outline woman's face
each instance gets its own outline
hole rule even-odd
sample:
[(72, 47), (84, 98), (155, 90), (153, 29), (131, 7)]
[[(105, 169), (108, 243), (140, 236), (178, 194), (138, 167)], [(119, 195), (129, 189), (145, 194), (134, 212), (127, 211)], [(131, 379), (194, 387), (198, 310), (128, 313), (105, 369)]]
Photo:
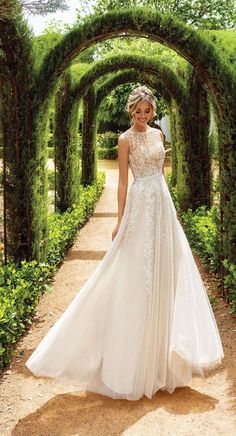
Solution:
[(151, 104), (145, 101), (144, 101), (140, 103), (136, 109), (135, 113), (133, 115), (134, 125), (138, 126), (136, 127), (144, 128), (148, 123), (152, 117), (153, 113), (153, 110)]

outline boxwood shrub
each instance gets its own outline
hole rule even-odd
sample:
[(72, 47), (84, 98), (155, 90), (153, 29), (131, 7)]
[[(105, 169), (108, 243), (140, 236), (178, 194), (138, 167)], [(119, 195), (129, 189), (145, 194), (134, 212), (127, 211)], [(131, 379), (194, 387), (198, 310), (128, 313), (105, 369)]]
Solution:
[(98, 147), (97, 151), (98, 155), (98, 159), (117, 159), (118, 157), (118, 146), (111, 148), (100, 148)]
[(104, 149), (104, 148), (108, 149), (112, 149), (117, 146), (118, 136), (119, 138), (119, 133), (109, 132), (108, 130), (108, 132), (97, 134), (96, 141), (97, 139), (97, 144), (98, 148), (100, 148)]
[(73, 244), (78, 231), (84, 224), (93, 211), (103, 189), (105, 181), (105, 172), (100, 172), (97, 177), (97, 181), (94, 185), (88, 186), (85, 188), (81, 187), (80, 197), (80, 202), (71, 209), (62, 214), (57, 213), (53, 214), (49, 214), (49, 234), (47, 262), (43, 264), (33, 261), (29, 262), (23, 261), (19, 264), (9, 264), (5, 266), (0, 266), (0, 368), (2, 368), (10, 363), (11, 356), (14, 352), (14, 346), (24, 330), (31, 324), (32, 316), (42, 293), (51, 289), (50, 284), (51, 279), (69, 247)]
[(42, 293), (49, 289), (49, 281), (51, 274), (51, 269), (49, 265), (39, 264), (35, 261), (30, 262), (22, 261), (20, 265), (9, 264), (6, 266), (0, 266), (0, 368), (8, 364), (14, 348), (15, 343), (22, 333), (31, 322), (31, 318), (37, 304)]

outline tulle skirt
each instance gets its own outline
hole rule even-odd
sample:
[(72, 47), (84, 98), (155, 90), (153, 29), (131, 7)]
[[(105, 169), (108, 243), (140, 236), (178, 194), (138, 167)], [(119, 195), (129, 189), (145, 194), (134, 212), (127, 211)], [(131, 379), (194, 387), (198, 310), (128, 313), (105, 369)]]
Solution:
[(27, 361), (26, 366), (37, 376), (47, 376), (73, 383), (80, 390), (86, 390), (103, 394), (113, 398), (136, 400), (144, 395), (151, 399), (154, 393), (160, 389), (172, 393), (176, 387), (186, 386), (194, 375), (204, 376), (205, 372), (219, 366), (224, 355), (216, 321), (206, 291), (186, 237), (178, 218), (167, 184), (161, 173), (134, 180), (128, 193), (124, 213), (119, 230), (108, 251), (94, 272)]

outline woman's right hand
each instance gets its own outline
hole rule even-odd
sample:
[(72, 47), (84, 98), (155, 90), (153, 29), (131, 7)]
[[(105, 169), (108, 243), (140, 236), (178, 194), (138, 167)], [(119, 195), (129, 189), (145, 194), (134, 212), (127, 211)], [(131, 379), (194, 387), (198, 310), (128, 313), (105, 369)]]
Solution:
[(112, 242), (114, 240), (117, 233), (119, 229), (120, 225), (120, 223), (118, 223), (114, 229), (112, 233)]

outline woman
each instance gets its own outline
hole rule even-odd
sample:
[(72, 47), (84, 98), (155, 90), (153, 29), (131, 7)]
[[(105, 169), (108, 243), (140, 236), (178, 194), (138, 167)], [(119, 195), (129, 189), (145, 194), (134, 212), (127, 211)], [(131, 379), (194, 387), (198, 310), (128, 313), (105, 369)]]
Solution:
[[(132, 119), (132, 126), (119, 137), (118, 145), (119, 157), (118, 220), (112, 234), (112, 243), (104, 258), (63, 314), (47, 334), (25, 364), (35, 375), (52, 377), (73, 382), (80, 389), (93, 391), (115, 398), (137, 400), (144, 395), (150, 399), (157, 390), (166, 390), (171, 393), (179, 386), (186, 386), (194, 374), (203, 376), (206, 371), (219, 365), (224, 355), (218, 330), (208, 297), (187, 240), (176, 213), (164, 176), (163, 166), (165, 155), (162, 132), (148, 126), (155, 114), (155, 98), (147, 87), (138, 87), (130, 94), (127, 107)], [(134, 180), (127, 196), (128, 178), (128, 166), (132, 171)]]

